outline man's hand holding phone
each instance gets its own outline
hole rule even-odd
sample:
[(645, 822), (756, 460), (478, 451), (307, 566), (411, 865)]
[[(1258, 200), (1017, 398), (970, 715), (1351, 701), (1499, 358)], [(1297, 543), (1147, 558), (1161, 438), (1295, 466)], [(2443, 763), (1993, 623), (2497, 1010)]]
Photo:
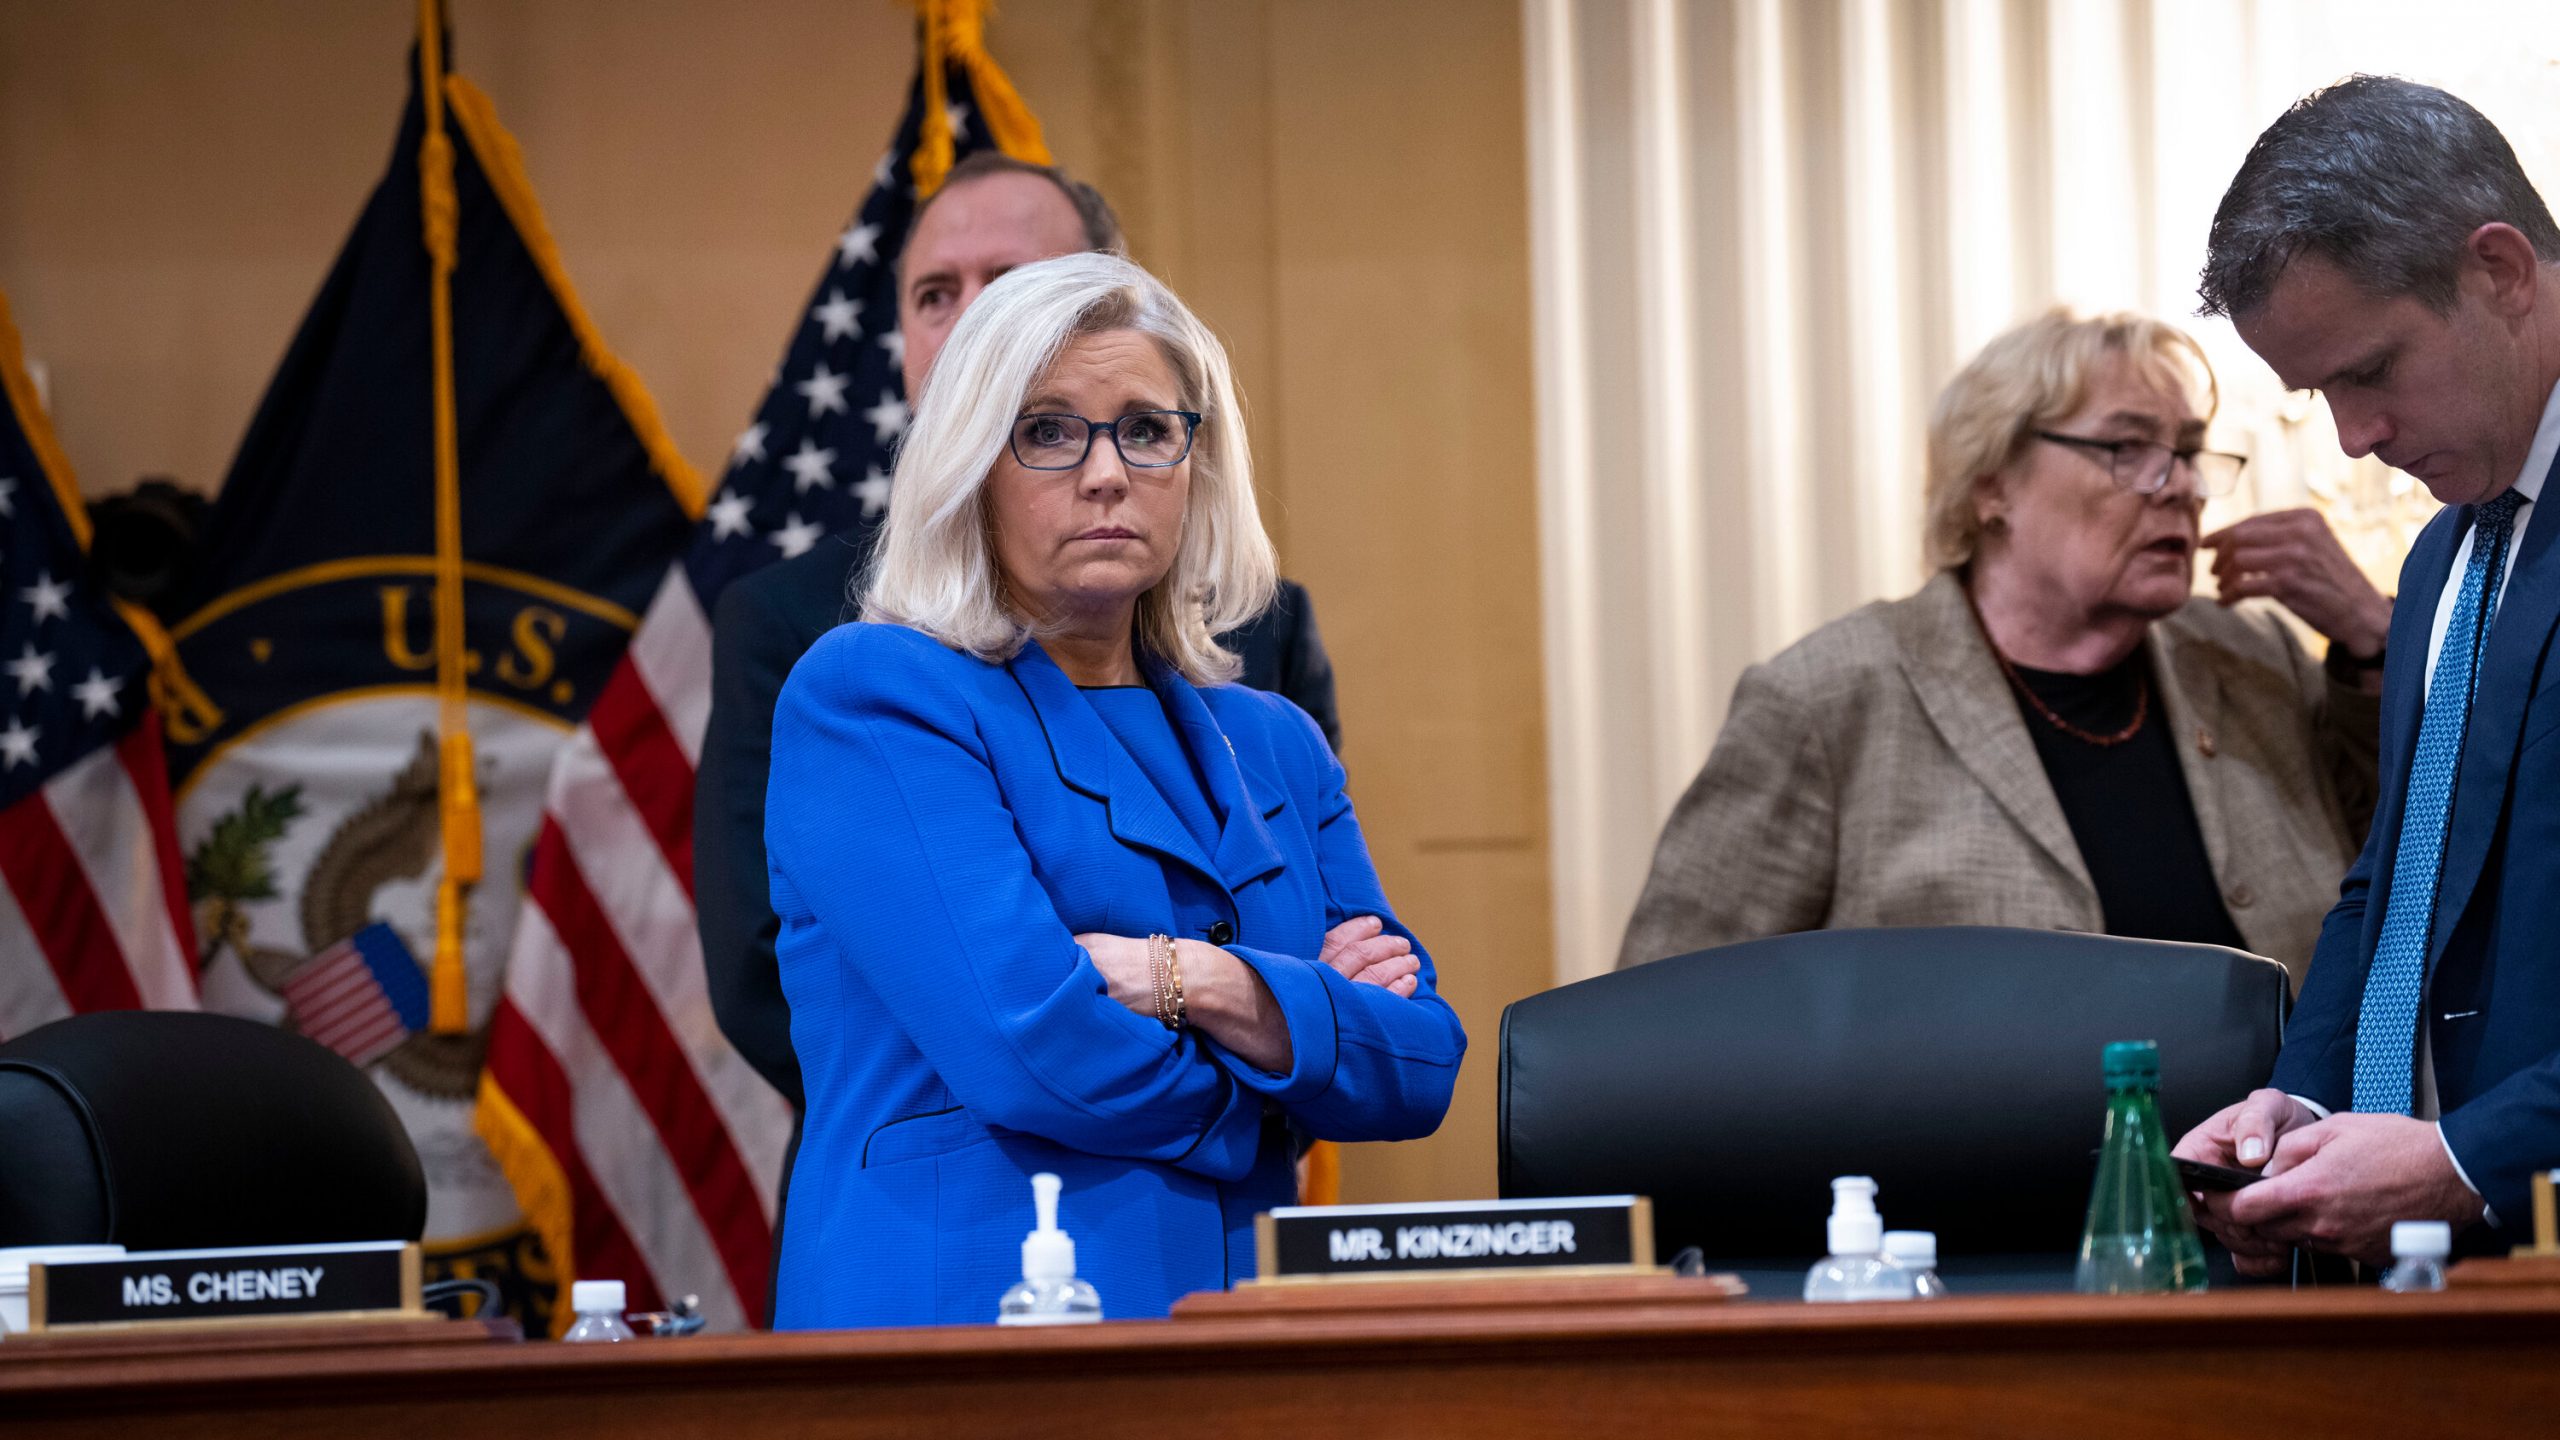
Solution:
[[(2209, 1118), (2181, 1139), (2173, 1149), (2173, 1157), (2230, 1170), (2261, 1172), (2284, 1134), (2317, 1122), (2317, 1114), (2287, 1093), (2263, 1088)], [(2267, 1277), (2280, 1273), (2290, 1256), (2291, 1243), (2264, 1236), (2231, 1218), (2232, 1189), (2198, 1193), (2195, 1219), (2233, 1254), (2235, 1265), (2244, 1276)]]

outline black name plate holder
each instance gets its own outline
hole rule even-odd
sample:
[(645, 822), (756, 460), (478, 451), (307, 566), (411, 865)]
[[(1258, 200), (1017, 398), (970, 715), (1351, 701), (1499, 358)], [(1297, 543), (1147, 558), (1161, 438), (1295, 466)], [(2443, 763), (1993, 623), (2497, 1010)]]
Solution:
[(420, 1251), (414, 1243), (390, 1241), (302, 1246), (148, 1252), (97, 1261), (29, 1266), (29, 1317), (31, 1333), (83, 1327), (376, 1318), (422, 1318)]
[(1441, 1275), (1655, 1273), (1651, 1204), (1646, 1197), (1622, 1195), (1471, 1202), (1280, 1208), (1257, 1216), (1258, 1284), (1377, 1277), (1410, 1278)]

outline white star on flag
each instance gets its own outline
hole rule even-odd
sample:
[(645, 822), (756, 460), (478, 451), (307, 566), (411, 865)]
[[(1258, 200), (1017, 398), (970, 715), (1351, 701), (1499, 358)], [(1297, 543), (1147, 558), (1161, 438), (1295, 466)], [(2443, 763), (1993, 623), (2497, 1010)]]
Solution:
[(106, 677), (100, 669), (93, 667), (88, 678), (73, 687), (72, 694), (82, 706), (84, 719), (95, 719), (102, 715), (115, 716), (120, 714), (118, 695), (121, 681)]
[(905, 344), (902, 330), (894, 328), (877, 337), (876, 342), (888, 353), (891, 364), (903, 367)]
[(830, 412), (843, 413), (848, 409), (844, 396), (851, 375), (831, 372), (822, 361), (816, 365), (811, 379), (794, 386), (795, 390), (809, 401), (810, 419), (814, 420)]
[(957, 144), (965, 141), (971, 111), (967, 105), (957, 102), (946, 104), (945, 115), (950, 127), (953, 141)]
[(883, 230), (880, 225), (858, 223), (841, 234), (838, 245), (839, 267), (877, 263), (877, 243)]
[(888, 502), (891, 490), (891, 478), (876, 467), (871, 467), (864, 479), (853, 487), (853, 493), (861, 502), (865, 519), (877, 516)]
[(831, 489), (834, 483), (830, 467), (838, 455), (835, 449), (821, 449), (810, 439), (804, 437), (797, 452), (783, 460), (783, 465), (794, 477), (794, 494), (801, 494), (814, 487)]
[(0, 730), (0, 768), (13, 768), (18, 765), (36, 763), (35, 743), (41, 732), (40, 728), (29, 728), (13, 716), (6, 730)]
[(786, 524), (769, 535), (767, 539), (778, 548), (785, 559), (795, 558), (809, 551), (825, 533), (823, 527), (803, 520), (795, 511), (787, 517)]
[(9, 478), (0, 478), (0, 518), (14, 517), (14, 505), (12, 497), (17, 485), (17, 480)]
[(763, 461), (768, 458), (765, 448), (768, 426), (761, 421), (751, 425), (738, 436), (733, 446), (732, 461), (733, 466), (749, 460)]
[(24, 648), (21, 657), (5, 666), (9, 676), (17, 681), (21, 698), (36, 690), (51, 688), (50, 668), (55, 659), (51, 653), (39, 654), (29, 642)]
[(55, 582), (47, 572), (39, 572), (36, 584), (21, 590), (19, 595), (34, 609), (33, 623), (41, 624), (48, 617), (68, 619), (71, 587), (67, 582)]
[(894, 391), (884, 391), (880, 403), (866, 410), (863, 415), (875, 426), (875, 439), (877, 443), (886, 444), (902, 434), (907, 425), (910, 414), (908, 406)]
[(715, 540), (750, 534), (753, 527), (749, 516), (754, 504), (749, 498), (732, 491), (723, 491), (706, 512), (706, 516), (712, 523)]
[(811, 318), (822, 324), (824, 341), (830, 344), (843, 337), (859, 337), (859, 316), (862, 306), (861, 302), (846, 297), (840, 290), (831, 287), (827, 301), (811, 310)]

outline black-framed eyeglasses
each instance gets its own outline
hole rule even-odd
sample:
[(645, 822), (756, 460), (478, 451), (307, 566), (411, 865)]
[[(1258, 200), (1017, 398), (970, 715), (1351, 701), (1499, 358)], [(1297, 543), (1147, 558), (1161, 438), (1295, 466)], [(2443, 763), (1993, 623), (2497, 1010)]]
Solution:
[(1141, 411), (1106, 421), (1056, 412), (1023, 414), (1013, 424), (1010, 440), (1012, 456), (1027, 469), (1061, 472), (1078, 468), (1085, 461), (1096, 433), (1109, 435), (1124, 465), (1141, 468), (1167, 468), (1187, 459), (1202, 414), (1181, 410)]
[(2138, 495), (2153, 495), (2167, 487), (2175, 465), (2183, 462), (2193, 474), (2195, 493), (2210, 498), (2226, 495), (2234, 489), (2248, 461), (2246, 456), (2197, 448), (2176, 448), (2145, 440), (2108, 441), (2044, 430), (2031, 431), (2034, 438), (2104, 456), (2113, 481), (2121, 488)]

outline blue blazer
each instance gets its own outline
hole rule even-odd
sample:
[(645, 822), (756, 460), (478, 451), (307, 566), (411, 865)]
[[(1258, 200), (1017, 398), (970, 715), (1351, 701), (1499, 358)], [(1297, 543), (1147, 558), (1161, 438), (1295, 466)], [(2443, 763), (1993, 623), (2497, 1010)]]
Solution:
[[(1293, 1126), (1312, 1137), (1364, 1142), (1428, 1135), (1444, 1116), (1466, 1040), (1426, 957), (1414, 997), (1350, 983), (1316, 959), (1327, 928), (1362, 913), (1411, 938), (1386, 903), (1332, 753), (1307, 715), (1280, 698), (1232, 686), (1194, 688), (1151, 658), (1142, 661), (1224, 822), (1214, 855), (1204, 851), (1075, 686), (1035, 643), (1004, 665), (979, 661), (906, 627), (853, 623), (827, 633), (792, 670), (776, 709), (766, 830), (780, 969), (809, 1108), (787, 1200), (777, 1328), (988, 1322), (1020, 1270), (1019, 1242), (1034, 1224), (1029, 1175), (1052, 1170), (1065, 1180), (1061, 1221), (1110, 1318), (1162, 1316), (1181, 1294), (1225, 1287), (1254, 1273), (1253, 1216), (1295, 1200)], [(1266, 1073), (1191, 1030), (1178, 1034), (1114, 1001), (1075, 933), (1170, 934), (1219, 942), (1261, 975), (1280, 1005), (1294, 1049), (1289, 1073)]]
[[(2533, 1170), (2560, 1164), (2560, 677), (2548, 661), (2560, 604), (2560, 481), (2548, 480), (2526, 529), (2487, 637), (2455, 789), (2429, 947), (2424, 1008), (2446, 1142), (2501, 1222), (2503, 1239), (2530, 1239), (2529, 1182)], [(2448, 507), (2425, 527), (2404, 564), (2388, 644), (2380, 748), (2381, 794), (2368, 839), (2323, 927), (2271, 1084), (2338, 1110), (2350, 1109), (2357, 1019), (2386, 907), (2423, 703), (2432, 615), (2474, 511)]]

